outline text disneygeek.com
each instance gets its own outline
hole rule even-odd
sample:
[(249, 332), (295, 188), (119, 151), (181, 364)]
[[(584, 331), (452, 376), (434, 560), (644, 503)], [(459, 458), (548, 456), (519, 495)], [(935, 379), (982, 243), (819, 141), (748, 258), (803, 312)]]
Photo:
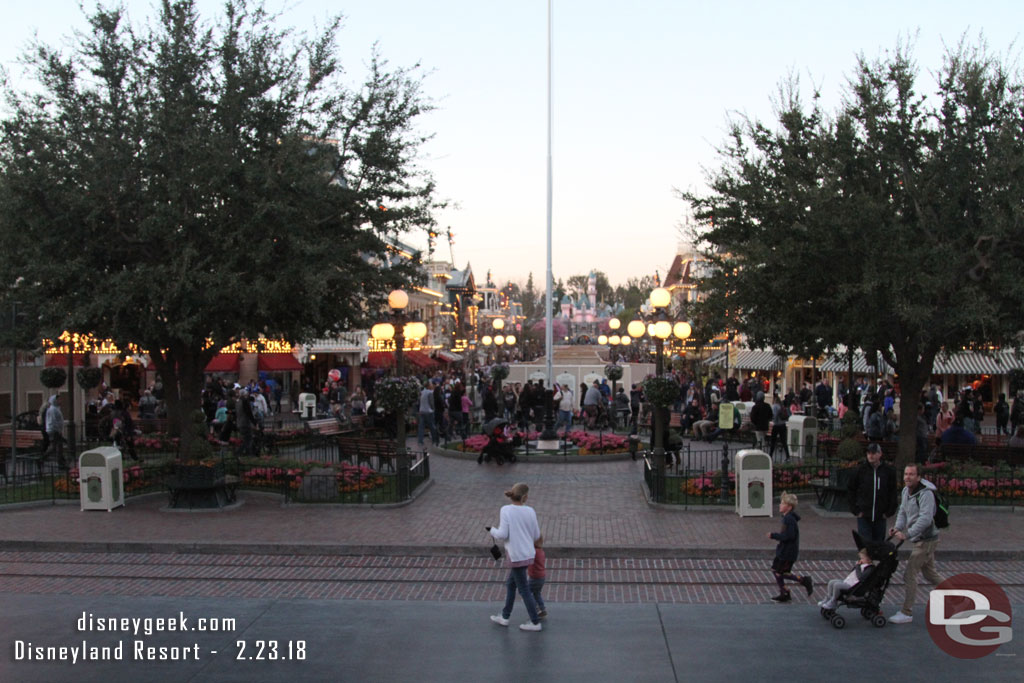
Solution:
[(102, 643), (90, 642), (87, 635), (81, 639), (73, 637), (61, 642), (36, 642), (17, 639), (13, 641), (13, 660), (19, 662), (70, 662), (74, 664), (93, 661), (184, 661), (199, 660), (207, 656), (227, 655), (236, 660), (306, 660), (306, 644), (304, 640), (236, 640), (231, 644), (220, 645), (220, 652), (195, 641), (172, 645), (153, 645), (141, 637), (167, 633), (226, 633), (235, 631), (237, 627), (236, 618), (190, 617), (181, 612), (169, 617), (106, 617), (83, 611), (75, 623), (75, 631), (79, 633), (126, 634), (132, 637), (111, 642), (109, 636), (101, 637)]

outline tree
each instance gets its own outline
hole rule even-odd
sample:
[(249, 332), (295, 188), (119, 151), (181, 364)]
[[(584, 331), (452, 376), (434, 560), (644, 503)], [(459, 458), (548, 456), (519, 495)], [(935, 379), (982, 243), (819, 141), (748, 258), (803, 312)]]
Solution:
[(750, 120), (736, 124), (722, 153), (723, 164), (709, 175), (709, 194), (682, 193), (692, 205), (703, 228), (699, 236), (713, 271), (701, 286), (709, 293), (698, 317), (745, 333), (752, 344), (813, 355), (840, 345), (880, 354), (897, 372), (901, 390), (900, 465), (913, 460), (915, 421), (919, 397), (938, 354), (979, 343), (1018, 344), (1023, 290), (1024, 246), (1020, 197), (1024, 195), (1024, 107), (1021, 82), (1010, 77), (1007, 67), (978, 48), (959, 47), (946, 55), (933, 101), (917, 93), (917, 69), (905, 48), (880, 61), (860, 58), (843, 106), (830, 118), (815, 104), (806, 109), (795, 86), (783, 90), (778, 109), (778, 130)]
[(0, 291), (8, 300), (17, 279), (19, 297), (35, 301), (41, 333), (51, 337), (66, 328), (145, 347), (164, 380), (172, 422), (186, 428), (189, 412), (200, 403), (204, 367), (220, 348), (242, 339), (280, 338), (301, 341), (363, 323), (391, 288), (410, 281), (412, 263), (393, 259), (386, 239), (406, 229), (432, 226), (433, 182), (415, 165), (422, 137), (413, 124), (427, 108), (415, 71), (392, 69), (374, 52), (364, 84), (354, 89), (343, 84), (336, 54), (337, 18), (319, 36), (295, 38), (259, 6), (244, 0), (229, 0), (217, 25), (203, 23), (192, 0), (163, 0), (157, 21), (142, 28), (129, 27), (121, 9), (98, 9), (89, 17), (90, 31), (79, 37), (68, 57), (40, 44), (30, 54), (39, 81), (33, 93), (6, 92), (10, 106), (0, 150), (0, 235), (18, 248), (0, 256)]

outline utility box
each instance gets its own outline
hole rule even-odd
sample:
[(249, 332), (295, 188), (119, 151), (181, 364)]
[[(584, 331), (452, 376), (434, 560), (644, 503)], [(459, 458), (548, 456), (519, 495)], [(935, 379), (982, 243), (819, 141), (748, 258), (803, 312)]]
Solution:
[(819, 428), (818, 420), (814, 417), (807, 415), (792, 415), (787, 422), (787, 428), (790, 454), (803, 458), (815, 455)]
[(298, 406), (301, 419), (311, 419), (315, 418), (316, 414), (317, 396), (312, 393), (300, 393), (298, 399)]
[(773, 494), (772, 481), (772, 465), (771, 458), (761, 450), (747, 449), (738, 452), (735, 459), (735, 477), (736, 485), (735, 512), (742, 517), (751, 516), (773, 516), (772, 509)]
[(110, 511), (115, 507), (124, 505), (123, 462), (120, 450), (115, 447), (99, 447), (82, 453), (79, 458), (79, 477), (81, 510), (105, 510)]

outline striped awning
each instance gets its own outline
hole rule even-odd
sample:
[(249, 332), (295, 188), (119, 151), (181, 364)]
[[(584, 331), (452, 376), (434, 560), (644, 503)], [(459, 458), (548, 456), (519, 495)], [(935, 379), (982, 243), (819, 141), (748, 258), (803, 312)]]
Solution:
[(784, 369), (786, 358), (779, 356), (772, 351), (752, 350), (739, 350), (733, 360), (728, 360), (725, 352), (712, 356), (705, 364), (714, 367), (723, 367), (728, 366), (736, 369), (760, 371), (774, 371)]
[(1012, 350), (995, 350), (993, 351), (965, 351), (951, 354), (947, 357), (939, 356), (935, 359), (933, 366), (933, 374), (979, 375), (984, 374), (994, 375), (1005, 374), (1014, 369), (1024, 369), (1024, 356), (1018, 357)]
[[(1018, 357), (1012, 350), (997, 350), (993, 351), (963, 351), (952, 354), (947, 357), (937, 356), (933, 364), (932, 375), (979, 375), (983, 374), (996, 375), (1005, 374), (1014, 369), (1024, 369), (1024, 356)], [(863, 353), (857, 352), (854, 357), (854, 372), (858, 374), (876, 374), (876, 368), (868, 362)], [(822, 364), (820, 371), (842, 373), (848, 370), (848, 361), (844, 358), (836, 359), (832, 358)], [(885, 361), (880, 359), (882, 374), (892, 374), (893, 370)]]
[[(874, 365), (874, 358), (870, 364), (863, 353), (858, 351), (854, 354), (853, 365), (853, 371), (857, 374), (878, 374), (879, 370)], [(847, 372), (849, 368), (848, 358), (843, 357), (841, 358), (830, 358), (819, 367), (820, 372), (829, 372), (838, 373)], [(892, 370), (884, 360), (879, 357), (880, 369), (880, 374), (892, 374)]]

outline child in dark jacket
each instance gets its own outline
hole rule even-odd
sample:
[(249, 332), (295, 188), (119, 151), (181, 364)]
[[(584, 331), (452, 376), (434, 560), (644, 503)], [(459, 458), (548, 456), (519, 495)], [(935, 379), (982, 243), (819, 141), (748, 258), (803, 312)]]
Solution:
[(809, 597), (813, 590), (813, 582), (810, 576), (801, 576), (792, 573), (792, 568), (798, 556), (799, 550), (799, 535), (798, 522), (800, 518), (795, 511), (797, 500), (796, 494), (783, 493), (780, 499), (779, 510), (782, 517), (782, 528), (780, 532), (769, 533), (768, 537), (778, 541), (772, 567), (773, 574), (779, 589), (779, 594), (771, 598), (774, 602), (781, 603), (788, 602), (792, 599), (789, 591), (785, 586), (783, 582), (788, 581), (803, 585)]

